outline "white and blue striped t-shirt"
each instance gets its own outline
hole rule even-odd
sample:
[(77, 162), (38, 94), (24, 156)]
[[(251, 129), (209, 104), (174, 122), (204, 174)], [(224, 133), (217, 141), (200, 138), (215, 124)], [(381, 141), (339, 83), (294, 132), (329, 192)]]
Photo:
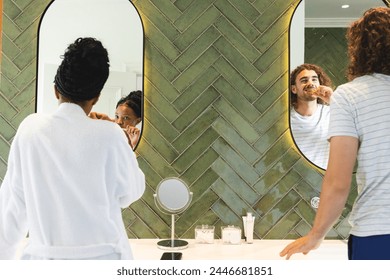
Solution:
[(359, 142), (358, 155), (358, 167), (356, 175), (358, 187), (358, 194), (350, 216), (350, 222), (352, 226), (351, 234), (358, 236), (367, 236), (385, 234), (390, 234), (390, 76), (378, 74), (359, 77), (348, 83), (338, 87), (332, 96), (329, 130), (329, 138), (336, 136), (350, 136), (358, 138)]
[(294, 108), (291, 111), (290, 118), (292, 135), (299, 149), (306, 158), (316, 165), (326, 170), (327, 167), (329, 151), (329, 143), (327, 139), (328, 131), (330, 107), (326, 105), (317, 104), (317, 108), (313, 115), (309, 116), (303, 116), (296, 112)]

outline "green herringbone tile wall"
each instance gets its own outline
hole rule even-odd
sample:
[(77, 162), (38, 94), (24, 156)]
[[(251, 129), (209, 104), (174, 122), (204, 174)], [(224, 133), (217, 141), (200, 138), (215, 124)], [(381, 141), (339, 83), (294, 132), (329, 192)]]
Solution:
[[(187, 211), (177, 217), (176, 232), (179, 237), (193, 238), (195, 225), (211, 224), (216, 226), (218, 237), (222, 225), (241, 225), (241, 215), (249, 210), (256, 214), (255, 237), (260, 238), (294, 238), (306, 233), (316, 212), (310, 205), (311, 198), (319, 195), (322, 174), (303, 159), (293, 146), (288, 125), (288, 30), (290, 18), (299, 0), (133, 0), (134, 4), (141, 15), (145, 29), (145, 123), (143, 137), (138, 149), (138, 159), (147, 179), (147, 189), (142, 199), (123, 211), (123, 218), (131, 238), (167, 238), (170, 233), (170, 217), (159, 212), (154, 205), (153, 194), (157, 185), (164, 177), (177, 176), (187, 182), (194, 195), (193, 202)], [(40, 16), (50, 0), (4, 0), (3, 58), (0, 93), (0, 176), (4, 176), (10, 143), (21, 120), (34, 109), (37, 28)], [(352, 196), (343, 215), (328, 237), (345, 238), (349, 229), (346, 219), (352, 204)]]

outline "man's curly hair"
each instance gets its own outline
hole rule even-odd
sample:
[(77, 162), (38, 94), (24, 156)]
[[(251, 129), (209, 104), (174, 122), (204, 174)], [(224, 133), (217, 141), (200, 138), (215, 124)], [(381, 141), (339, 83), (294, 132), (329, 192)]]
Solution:
[(354, 78), (369, 74), (378, 73), (390, 75), (390, 8), (382, 7), (368, 9), (364, 14), (362, 18), (352, 23), (348, 30), (346, 35), (348, 42), (348, 53), (350, 62), (349, 63), (347, 74), (349, 80), (353, 80)]
[[(293, 106), (297, 103), (297, 95), (293, 93), (291, 89), (294, 84), (295, 86), (297, 76), (304, 70), (313, 70), (318, 75), (319, 83), (319, 84), (324, 86), (333, 87), (332, 81), (322, 68), (320, 66), (313, 64), (306, 63), (301, 65), (300, 65), (293, 70), (290, 75), (290, 101)], [(318, 98), (317, 103), (321, 104), (325, 103), (321, 100), (323, 99)]]

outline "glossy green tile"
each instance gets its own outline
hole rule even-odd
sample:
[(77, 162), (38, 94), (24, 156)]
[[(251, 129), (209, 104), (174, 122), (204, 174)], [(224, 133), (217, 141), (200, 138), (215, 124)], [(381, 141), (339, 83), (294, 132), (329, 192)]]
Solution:
[(2, 116), (9, 120), (13, 118), (17, 113), (17, 110), (13, 104), (9, 102), (9, 100), (5, 98), (0, 94), (0, 104), (2, 104), (1, 112)]
[[(257, 60), (261, 53), (253, 46), (251, 42), (251, 38), (247, 38), (246, 34), (241, 34), (240, 30), (232, 30), (232, 27), (229, 21), (225, 17), (220, 17), (215, 24), (217, 29), (232, 46), (240, 50), (240, 54), (244, 56), (248, 61), (252, 63)], [(257, 30), (254, 31), (257, 33)]]
[[(283, 236), (283, 228), (289, 227), (295, 225), (299, 220), (299, 218), (295, 217), (295, 212), (291, 210), (296, 204), (299, 200), (299, 198), (294, 191), (291, 191), (279, 202), (267, 213), (262, 217), (258, 224), (255, 225), (255, 231), (259, 232), (264, 237), (273, 239), (281, 236)], [(291, 215), (293, 212), (294, 219), (290, 220)]]
[(202, 218), (209, 210), (218, 198), (218, 196), (213, 192), (209, 190), (205, 192), (199, 197), (194, 196), (192, 201), (190, 205), (187, 210), (180, 214), (180, 223), (177, 225), (182, 232), (184, 232), (191, 226), (196, 223), (196, 221)]
[[(26, 88), (29, 84), (34, 83), (35, 83), (36, 71), (36, 59), (33, 59), (23, 70), (13, 81), (13, 84), (17, 86), (20, 89)], [(54, 91), (53, 94), (53, 98), (55, 98), (54, 95)]]
[(249, 143), (254, 143), (259, 137), (258, 133), (253, 127), (251, 123), (246, 120), (223, 98), (219, 98), (213, 105), (217, 110), (232, 127), (234, 129)]
[(172, 61), (178, 56), (180, 52), (179, 51), (175, 46), (170, 39), (166, 37), (164, 33), (160, 30), (158, 26), (155, 26), (152, 22), (148, 21), (150, 20), (146, 17), (143, 18), (143, 23), (144, 29), (147, 34), (153, 34), (153, 42), (155, 42), (154, 47), (157, 48), (162, 55), (163, 58)]
[(180, 153), (187, 149), (191, 145), (192, 145), (201, 134), (205, 132), (219, 116), (215, 109), (211, 108), (207, 108), (202, 112), (200, 114), (192, 123), (188, 125), (185, 129), (172, 143), (176, 150)]
[[(17, 48), (23, 49), (27, 48), (29, 45), (35, 52), (37, 48), (36, 37), (36, 33), (39, 27), (39, 20), (37, 19), (30, 25), (16, 38), (15, 37), (14, 43), (19, 47)], [(35, 43), (30, 43), (33, 42)]]
[(256, 169), (259, 174), (263, 174), (265, 170), (268, 170), (274, 163), (279, 161), (282, 156), (290, 149), (290, 145), (289, 144), (286, 140), (287, 136), (286, 133), (274, 143), (263, 157), (254, 165)]
[(274, 126), (275, 123), (279, 121), (281, 116), (285, 116), (285, 121), (287, 124), (287, 115), (288, 109), (287, 96), (285, 95), (277, 99), (276, 102), (271, 105), (268, 109), (268, 110), (263, 113), (259, 119), (255, 122), (254, 126), (260, 133), (264, 133)]
[[(145, 68), (150, 70), (145, 74), (144, 78), (145, 98), (150, 100), (154, 99), (153, 92), (158, 92), (161, 96), (161, 90), (163, 90), (163, 94), (164, 98), (170, 102), (174, 101), (177, 97), (181, 95), (181, 94), (172, 84), (170, 80), (161, 73), (159, 72), (159, 68), (151, 63), (150, 60), (146, 59), (145, 64)], [(166, 118), (171, 119), (173, 114), (169, 111), (175, 112), (175, 108), (170, 108), (166, 108), (168, 117)]]
[(11, 120), (12, 125), (16, 127), (18, 127), (22, 120), (29, 115), (35, 112), (35, 98), (32, 98), (23, 108), (19, 108), (19, 111), (14, 116)]
[(143, 149), (142, 150), (142, 157), (156, 173), (160, 175), (161, 178), (164, 178), (173, 176), (177, 176), (177, 173), (174, 168), (172, 168), (169, 164), (158, 151), (157, 151), (145, 140), (142, 144)]
[(218, 179), (218, 175), (209, 167), (218, 157), (218, 156), (214, 151), (210, 149), (200, 157), (200, 159), (191, 166), (187, 171), (188, 172), (183, 173), (182, 178), (186, 180), (191, 183), (190, 190), (193, 194), (193, 200), (195, 201), (201, 198), (202, 195), (208, 191), (213, 183)]
[[(4, 75), (1, 76), (0, 89), (1, 93), (3, 94), (6, 100), (8, 100), (18, 93), (18, 88), (16, 88), (14, 84)], [(4, 105), (3, 105), (3, 107), (8, 107)], [(2, 109), (3, 111), (3, 108)]]
[(222, 138), (218, 138), (212, 145), (213, 148), (220, 156), (234, 171), (236, 173), (246, 182), (250, 185), (252, 185), (259, 179), (259, 175), (255, 171), (252, 165), (247, 161), (239, 154)]
[[(231, 34), (240, 32), (246, 38), (251, 42), (258, 36), (258, 31), (252, 24), (244, 15), (248, 12), (248, 16), (250, 16), (257, 12), (257, 10), (251, 6), (247, 4), (247, 1), (241, 1), (245, 3), (237, 6), (241, 7), (244, 12), (242, 15), (229, 1), (221, 0), (217, 0), (214, 5), (218, 8), (226, 19), (234, 25), (238, 32), (231, 32)], [(241, 20), (237, 21), (236, 18), (241, 18)], [(245, 48), (245, 42), (244, 44), (244, 50)]]
[[(138, 1), (134, 3), (140, 14), (142, 19), (146, 18), (151, 21), (154, 26), (166, 37), (171, 41), (175, 39), (178, 36), (179, 32), (176, 26), (172, 22), (169, 17), (168, 17), (154, 5), (153, 1)], [(154, 36), (149, 36), (151, 41), (158, 38), (159, 36), (154, 37), (155, 33), (148, 32), (148, 35), (152, 35)], [(174, 8), (170, 11), (174, 17), (177, 16), (177, 12)], [(145, 24), (146, 28), (150, 26), (149, 24)], [(161, 5), (160, 3), (156, 5)], [(152, 30), (147, 30), (150, 31)]]
[(291, 171), (286, 174), (277, 174), (276, 167), (268, 171), (261, 179), (256, 185), (256, 190), (261, 196), (260, 200), (256, 202), (256, 205), (252, 206), (257, 209), (258, 213), (263, 215), (269, 211), (282, 197), (284, 197), (289, 190), (296, 187), (301, 178), (295, 171)]
[(14, 20), (18, 27), (24, 30), (26, 29), (35, 21), (40, 17), (43, 11), (50, 2), (50, 0), (43, 0), (39, 1), (31, 1), (31, 3), (23, 9), (22, 13)]
[[(21, 31), (8, 17), (4, 16), (3, 17), (2, 19), (3, 21), (2, 31), (4, 35), (1, 37), (6, 37), (12, 40), (14, 40), (20, 35)], [(4, 41), (4, 38), (3, 39)]]
[(10, 60), (12, 60), (19, 55), (20, 51), (20, 50), (16, 44), (15, 45), (14, 41), (10, 40), (8, 36), (2, 36), (2, 48), (3, 56), (5, 56)]
[(218, 137), (217, 133), (211, 128), (209, 128), (198, 138), (196, 142), (195, 142), (176, 159), (171, 165), (180, 173), (185, 171), (196, 161), (197, 161), (200, 155), (209, 148), (210, 144)]
[(182, 111), (192, 104), (199, 96), (202, 93), (212, 86), (213, 82), (221, 75), (214, 67), (210, 67), (204, 71), (198, 78), (193, 80), (193, 83), (189, 87), (182, 91), (182, 92), (173, 103), (173, 104), (178, 110)]
[(251, 2), (253, 3), (252, 4), (256, 9), (262, 13), (275, 1), (271, 0), (255, 0)]
[(175, 21), (175, 26), (176, 26), (182, 31), (186, 30), (195, 21), (204, 13), (204, 11), (208, 9), (212, 3), (210, 0), (198, 0), (196, 1), (192, 1), (189, 7), (185, 10), (183, 10), (181, 15)]
[(10, 143), (1, 137), (0, 138), (0, 157), (5, 161), (9, 160), (8, 159), (10, 144)]
[(220, 224), (222, 224), (217, 226), (217, 234), (219, 231), (219, 236), (221, 236), (221, 226), (226, 226), (230, 225), (241, 226), (242, 222), (242, 220), (241, 216), (236, 215), (224, 202), (223, 200), (218, 200), (212, 205), (211, 209), (217, 214), (221, 221)]
[(21, 52), (13, 61), (13, 62), (19, 69), (23, 69), (28, 65), (32, 62), (31, 61), (35, 60), (36, 54), (36, 43), (37, 43), (36, 39), (35, 39), (31, 41), (30, 44), (25, 47)]
[(255, 2), (253, 0), (251, 1), (233, 0), (229, 0), (230, 3), (237, 9), (240, 14), (236, 16), (244, 16), (250, 22), (252, 22), (256, 20), (260, 15), (261, 14), (258, 9), (251, 4), (251, 2)]
[(275, 139), (277, 139), (289, 129), (289, 126), (285, 116), (283, 114), (280, 119), (279, 119), (266, 131), (262, 135), (254, 145), (256, 149), (260, 154), (264, 154), (275, 141)]
[(12, 20), (14, 20), (19, 16), (22, 11), (14, 2), (15, 1), (5, 0), (4, 0), (3, 9), (4, 13)]
[[(288, 72), (284, 72), (280, 77), (276, 79), (273, 83), (269, 84), (267, 90), (262, 95), (258, 96), (258, 99), (252, 104), (262, 113), (263, 113), (269, 109), (272, 105), (274, 103), (282, 96), (287, 96), (288, 94), (288, 87), (287, 89), (288, 81)], [(288, 109), (287, 102), (287, 104), (283, 106), (285, 106), (287, 110)]]
[(247, 212), (253, 212), (253, 210), (251, 206), (244, 200), (240, 197), (226, 184), (221, 180), (217, 180), (211, 187), (213, 191), (217, 194), (220, 200), (224, 201), (225, 204), (238, 216), (240, 216)]
[[(33, 0), (13, 0), (14, 3), (16, 3), (16, 5), (22, 9), (25, 9), (30, 3), (31, 5), (31, 2), (35, 1)], [(6, 0), (3, 2), (8, 1)]]
[(161, 156), (168, 162), (166, 163), (171, 163), (178, 155), (178, 154), (174, 148), (167, 139), (162, 136), (150, 123), (148, 120), (144, 120), (144, 122), (146, 127), (144, 130), (142, 137), (145, 137), (146, 141), (148, 141), (148, 144), (161, 154)]
[(35, 82), (31, 82), (28, 86), (23, 89), (20, 93), (13, 98), (12, 99), (12, 103), (19, 109), (20, 109), (24, 108), (27, 104), (31, 102), (35, 95), (36, 90), (35, 92), (36, 87), (35, 86)]
[(152, 124), (154, 120), (158, 120), (158, 125), (154, 128), (159, 131), (160, 134), (170, 142), (174, 140), (178, 135), (179, 133), (175, 127), (171, 125), (169, 121), (165, 119), (164, 115), (158, 110), (160, 109), (164, 112), (164, 108), (157, 108), (153, 106), (149, 103), (147, 99), (144, 99), (145, 113), (145, 118), (149, 120)]
[(20, 71), (13, 62), (9, 60), (6, 56), (3, 56), (2, 59), (2, 74), (8, 78), (11, 82), (20, 72)]
[(199, 96), (193, 102), (192, 106), (186, 108), (180, 115), (172, 124), (177, 130), (182, 132), (188, 126), (201, 115), (203, 111), (207, 109), (220, 94), (213, 88), (208, 88), (207, 90), (199, 94)]
[(239, 112), (251, 123), (255, 122), (260, 116), (260, 112), (258, 112), (256, 108), (245, 98), (241, 98), (241, 92), (234, 89), (232, 85), (231, 85), (222, 77), (218, 78), (213, 85), (216, 89), (224, 98), (230, 102), (231, 106), (235, 108)]
[(217, 173), (223, 181), (243, 199), (251, 205), (256, 202), (258, 198), (258, 194), (236, 173), (234, 171), (225, 161), (219, 158), (213, 163), (212, 167), (213, 171)]
[(174, 1), (175, 6), (182, 11), (183, 11), (189, 7), (193, 1), (191, 0), (178, 0)]
[(195, 40), (183, 51), (182, 51), (180, 55), (175, 59), (174, 64), (180, 71), (186, 71), (184, 70), (194, 63), (194, 59), (200, 56), (209, 48), (210, 48), (220, 35), (217, 29), (213, 26), (211, 26), (200, 36)]
[(185, 89), (192, 84), (193, 80), (200, 76), (217, 60), (220, 55), (219, 52), (212, 47), (210, 47), (198, 57), (194, 59), (193, 63), (174, 80), (173, 83), (176, 88), (181, 91)]
[(245, 97), (251, 103), (257, 99), (258, 99), (261, 94), (246, 78), (246, 77), (241, 74), (234, 66), (222, 57), (220, 57), (213, 66), (234, 88), (235, 90), (239, 91), (241, 95)]
[[(178, 110), (172, 106), (169, 100), (167, 100), (166, 92), (162, 92), (157, 88), (154, 85), (150, 84), (150, 81), (146, 79), (144, 83), (146, 88), (147, 88), (148, 96), (144, 98), (144, 102), (146, 106), (149, 104), (153, 104), (157, 111), (170, 123), (174, 121), (178, 116), (179, 114)], [(147, 106), (145, 110), (148, 110)]]
[(288, 42), (288, 37), (286, 36), (282, 36), (278, 38), (277, 38), (273, 45), (265, 51), (265, 53), (256, 60), (254, 64), (259, 71), (263, 72), (267, 71), (267, 70), (283, 53), (283, 52), (287, 50)]
[(215, 43), (214, 45), (217, 49), (224, 57), (227, 60), (236, 67), (239, 72), (244, 76), (245, 76), (248, 81), (252, 83), (254, 81), (259, 77), (261, 73), (254, 67), (252, 63), (245, 58), (234, 45), (233, 45), (223, 37), (220, 37)]
[[(181, 16), (182, 12), (178, 9), (176, 4), (169, 1), (152, 1), (153, 4), (156, 8), (158, 12), (163, 14), (168, 19), (171, 21), (174, 21)], [(154, 14), (152, 11), (151, 14)]]
[[(145, 56), (146, 58), (154, 67), (159, 73), (161, 75), (170, 81), (174, 79), (180, 74), (178, 70), (172, 65), (170, 60), (164, 56), (164, 54), (154, 45), (149, 43), (145, 43)], [(149, 75), (153, 75), (152, 71)], [(153, 58), (151, 58), (152, 53), (153, 54)]]
[[(201, 14), (197, 20), (196, 20), (184, 30), (182, 32), (174, 41), (175, 46), (180, 50), (184, 50), (197, 38), (201, 36), (204, 32), (206, 30), (212, 26), (214, 22), (220, 15), (219, 11), (213, 6), (210, 6)], [(175, 4), (178, 2), (176, 0)]]
[(213, 127), (226, 142), (231, 146), (247, 161), (252, 164), (260, 158), (260, 153), (255, 149), (234, 129), (232, 129), (231, 125), (222, 118), (218, 118), (212, 125)]
[[(259, 75), (257, 79), (254, 83), (255, 87), (261, 91), (266, 91), (274, 82), (278, 80), (281, 75), (284, 75), (288, 68), (287, 51), (285, 51), (282, 55), (278, 57), (276, 61), (270, 66), (269, 71), (266, 72), (261, 75)], [(279, 69), (283, 69), (285, 71), (279, 71)]]
[[(8, 142), (10, 142), (14, 136), (16, 132), (17, 127), (16, 129), (10, 122), (9, 124), (8, 120), (1, 115), (0, 116), (0, 120), (1, 134), (2, 138)], [(9, 147), (5, 148), (8, 149), (8, 148)]]

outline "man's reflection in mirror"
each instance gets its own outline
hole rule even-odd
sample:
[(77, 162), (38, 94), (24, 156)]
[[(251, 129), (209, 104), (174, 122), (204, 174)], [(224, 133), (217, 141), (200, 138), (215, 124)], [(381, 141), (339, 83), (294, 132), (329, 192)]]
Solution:
[(290, 93), (291, 106), (290, 119), (291, 128), (293, 137), (300, 151), (313, 163), (322, 169), (326, 169), (328, 160), (329, 148), (329, 144), (327, 140), (329, 117), (329, 106), (330, 97), (333, 93), (331, 80), (321, 67), (313, 64), (302, 64), (292, 71), (290, 77), (291, 88)]
[(115, 114), (115, 119), (111, 119), (108, 115), (101, 113), (96, 112), (92, 112), (88, 115), (92, 118), (107, 120), (115, 122), (125, 131), (127, 136), (129, 140), (129, 143), (134, 150), (139, 140), (141, 130), (142, 126), (142, 91), (138, 90), (130, 92), (127, 96), (123, 97), (117, 102)]

